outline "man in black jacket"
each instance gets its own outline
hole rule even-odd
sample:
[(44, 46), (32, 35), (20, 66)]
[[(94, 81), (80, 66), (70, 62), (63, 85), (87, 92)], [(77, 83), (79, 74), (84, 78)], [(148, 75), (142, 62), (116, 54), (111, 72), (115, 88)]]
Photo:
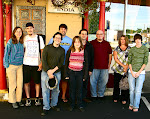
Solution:
[[(43, 71), (42, 69), (41, 80), (42, 91), (43, 101), (43, 112), (40, 114), (43, 116), (47, 114), (49, 109), (51, 108), (56, 111), (60, 111), (60, 109), (61, 108), (57, 107), (59, 91), (59, 85), (61, 78), (61, 72), (60, 70), (63, 65), (65, 55), (65, 51), (60, 45), (61, 40), (62, 42), (62, 34), (58, 32), (54, 34), (53, 39), (54, 39), (52, 44), (46, 46), (43, 51), (42, 57)], [(47, 87), (46, 82), (49, 78), (50, 80), (54, 78), (54, 75), (57, 79), (58, 83), (56, 87), (56, 88), (51, 91), (51, 103), (50, 100), (50, 89)]]
[(83, 87), (83, 101), (88, 102), (92, 102), (86, 97), (87, 95), (87, 89), (88, 81), (89, 77), (92, 73), (94, 65), (94, 50), (92, 45), (86, 40), (88, 36), (88, 31), (85, 29), (81, 29), (83, 30), (80, 30), (79, 34), (82, 40), (82, 42), (84, 46), (85, 51), (88, 53), (88, 62), (89, 68), (88, 66), (89, 75), (87, 79), (86, 80), (85, 82), (84, 80)]

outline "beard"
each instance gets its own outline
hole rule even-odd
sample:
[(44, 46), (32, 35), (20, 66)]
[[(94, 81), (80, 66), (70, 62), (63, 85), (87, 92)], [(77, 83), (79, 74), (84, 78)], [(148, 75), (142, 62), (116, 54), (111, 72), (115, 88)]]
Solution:
[(32, 36), (32, 34), (27, 34), (30, 36)]

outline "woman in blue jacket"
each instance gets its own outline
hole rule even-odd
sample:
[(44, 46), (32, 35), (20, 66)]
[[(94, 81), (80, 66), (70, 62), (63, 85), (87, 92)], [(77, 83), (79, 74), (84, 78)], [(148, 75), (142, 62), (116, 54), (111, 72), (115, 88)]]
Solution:
[(13, 108), (18, 108), (18, 106), (24, 106), (21, 101), (22, 97), (23, 79), (23, 75), (22, 71), (23, 71), (22, 67), (23, 61), (24, 52), (23, 41), (23, 37), (24, 37), (22, 28), (20, 27), (15, 27), (13, 31), (12, 36), (7, 43), (5, 48), (4, 61), (4, 66), (6, 69), (7, 74), (9, 83), (9, 103), (12, 103)]

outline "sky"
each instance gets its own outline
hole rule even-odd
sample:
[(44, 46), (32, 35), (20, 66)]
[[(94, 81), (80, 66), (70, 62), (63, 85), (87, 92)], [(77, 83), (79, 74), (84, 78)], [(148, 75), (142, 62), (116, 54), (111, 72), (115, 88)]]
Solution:
[[(127, 8), (126, 25), (126, 29), (130, 29), (137, 30), (139, 28), (144, 30), (145, 29), (148, 27), (150, 27), (150, 7), (142, 6), (132, 5), (128, 5)], [(105, 17), (105, 19), (110, 21), (110, 29), (117, 30), (123, 30), (123, 26), (124, 12), (124, 4), (112, 3), (111, 4), (110, 8), (110, 12), (106, 12)], [(110, 3), (108, 2), (107, 1), (106, 6), (109, 6)]]

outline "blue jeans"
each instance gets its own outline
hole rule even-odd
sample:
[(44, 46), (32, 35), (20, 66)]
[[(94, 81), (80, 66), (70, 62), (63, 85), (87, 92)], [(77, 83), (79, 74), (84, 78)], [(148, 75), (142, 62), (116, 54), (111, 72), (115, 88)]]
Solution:
[(141, 95), (141, 93), (143, 85), (145, 78), (145, 74), (140, 74), (138, 78), (134, 78), (131, 73), (129, 73), (128, 80), (129, 84), (130, 96), (130, 106), (133, 106), (135, 108), (139, 108), (140, 101)]
[(51, 107), (56, 106), (58, 102), (58, 98), (60, 90), (59, 89), (59, 85), (61, 78), (61, 72), (54, 73), (54, 77), (55, 75), (58, 81), (57, 87), (51, 91), (51, 99), (52, 97), (51, 101), (51, 105), (50, 102), (50, 88), (49, 90), (46, 86), (46, 83), (45, 82), (48, 76), (46, 72), (42, 70), (41, 77), (41, 83), (42, 89), (43, 103), (44, 106), (43, 107), (44, 110), (49, 110), (50, 108)]
[(108, 82), (108, 69), (93, 69), (92, 75), (91, 75), (90, 79), (90, 83), (91, 97), (98, 97), (96, 96), (100, 97), (104, 97), (104, 94), (107, 82)]

